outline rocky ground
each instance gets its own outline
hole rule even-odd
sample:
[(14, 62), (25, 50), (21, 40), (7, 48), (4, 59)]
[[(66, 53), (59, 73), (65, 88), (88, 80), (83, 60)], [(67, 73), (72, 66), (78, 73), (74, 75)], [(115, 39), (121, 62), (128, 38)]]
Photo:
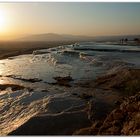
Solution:
[[(116, 101), (115, 104), (118, 106), (110, 113), (109, 113), (105, 119), (98, 121), (94, 121), (91, 127), (81, 129), (74, 132), (73, 135), (140, 135), (140, 86), (140, 70), (138, 69), (124, 69), (119, 71), (102, 77), (100, 77), (96, 80), (94, 86), (100, 88), (98, 87), (108, 90), (116, 90), (124, 94), (124, 98), (120, 101)], [(93, 115), (94, 111), (95, 110), (90, 110)]]
[[(106, 114), (101, 114), (104, 116), (99, 119), (94, 119), (99, 117), (95, 115), (95, 111), (96, 107), (93, 99), (95, 94), (90, 93), (84, 94), (79, 96), (79, 97), (89, 101), (86, 108), (80, 111), (75, 110), (71, 113), (67, 112), (63, 113), (62, 112), (54, 116), (46, 114), (40, 115), (39, 113), (37, 116), (33, 117), (20, 127), (8, 135), (73, 135), (129, 135), (140, 135), (140, 78), (140, 69), (123, 68), (114, 72), (98, 78), (94, 81), (86, 82), (85, 87), (91, 88), (95, 91), (101, 91), (107, 94), (115, 92), (119, 93), (123, 96), (119, 100), (115, 101), (115, 108), (105, 111)], [(78, 86), (83, 86), (84, 83), (79, 83)], [(107, 108), (101, 104), (101, 108)]]
[(140, 135), (140, 99), (140, 93), (139, 93), (135, 95), (125, 99), (118, 108), (114, 109), (104, 120), (100, 121), (95, 121), (91, 127), (81, 129), (73, 133), (73, 135)]

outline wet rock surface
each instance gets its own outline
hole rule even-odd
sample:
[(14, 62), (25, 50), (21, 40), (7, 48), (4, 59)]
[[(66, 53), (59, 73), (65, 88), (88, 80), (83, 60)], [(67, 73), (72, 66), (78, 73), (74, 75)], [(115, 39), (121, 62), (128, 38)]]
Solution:
[[(119, 71), (112, 74), (101, 77), (94, 81), (90, 81), (87, 88), (83, 88), (82, 92), (80, 87), (78, 92), (77, 88), (75, 93), (73, 89), (70, 96), (60, 98), (50, 99), (46, 107), (46, 112), (37, 115), (28, 120), (28, 121), (14, 131), (8, 134), (11, 135), (73, 135), (132, 135), (139, 135), (140, 133), (139, 127), (140, 113), (139, 115), (140, 109), (140, 93), (138, 92), (139, 86), (132, 87), (134, 92), (126, 94), (126, 90), (121, 86), (127, 87), (129, 84), (129, 88), (135, 85), (127, 83), (134, 83), (132, 82), (134, 79), (139, 82), (139, 69), (122, 69), (122, 71)], [(67, 78), (68, 77), (57, 77), (57, 81), (65, 80), (72, 81), (71, 77)], [(120, 98), (116, 98), (111, 95), (113, 94), (124, 95)], [(116, 90), (116, 84), (118, 88)]]
[(24, 124), (16, 130), (10, 133), (9, 135), (71, 135), (76, 129), (92, 125), (88, 118), (85, 112), (83, 111), (79, 111), (81, 112), (76, 112), (68, 113), (70, 112), (57, 114), (51, 115), (45, 115), (45, 114), (31, 118), (28, 122)]
[(68, 76), (64, 77), (54, 77), (54, 79), (58, 82), (56, 82), (52, 84), (57, 84), (62, 86), (66, 86), (70, 87), (70, 85), (71, 87), (70, 82), (73, 81), (73, 80), (71, 76)]
[(25, 87), (19, 85), (13, 84), (0, 84), (0, 90), (6, 90), (4, 89), (10, 88), (14, 91), (24, 89)]
[(9, 77), (14, 79), (21, 80), (27, 82), (31, 82), (32, 83), (37, 82), (41, 82), (43, 80), (36, 78), (31, 78), (27, 79), (20, 77), (18, 77), (14, 75), (8, 75), (5, 77)]

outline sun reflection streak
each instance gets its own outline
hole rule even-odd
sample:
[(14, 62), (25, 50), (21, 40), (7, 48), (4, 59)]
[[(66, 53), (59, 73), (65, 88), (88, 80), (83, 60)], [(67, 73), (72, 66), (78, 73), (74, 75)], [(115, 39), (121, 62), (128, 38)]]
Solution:
[(4, 72), (4, 68), (5, 64), (3, 60), (0, 60), (0, 78), (2, 76)]

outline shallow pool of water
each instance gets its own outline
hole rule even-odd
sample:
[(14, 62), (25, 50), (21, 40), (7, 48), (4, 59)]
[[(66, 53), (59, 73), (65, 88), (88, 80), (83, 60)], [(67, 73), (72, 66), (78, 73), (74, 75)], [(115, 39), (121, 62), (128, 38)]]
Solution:
[[(33, 54), (23, 55), (18, 56), (9, 58), (8, 59), (0, 60), (0, 84), (15, 84), (24, 86), (26, 88), (18, 91), (12, 91), (9, 87), (5, 90), (0, 92), (0, 111), (1, 115), (0, 120), (0, 134), (4, 135), (15, 129), (26, 121), (33, 116), (41, 112), (55, 113), (59, 113), (63, 111), (74, 110), (77, 108), (82, 108), (87, 105), (87, 101), (73, 95), (83, 93), (92, 92), (92, 89), (81, 87), (75, 86), (75, 82), (94, 79), (98, 76), (105, 73), (109, 70), (124, 67), (140, 67), (140, 52), (133, 52), (135, 50), (140, 51), (139, 46), (127, 46), (111, 45), (90, 43), (82, 43), (78, 46), (71, 45), (65, 46), (60, 46), (55, 48), (49, 49), (38, 50), (33, 52)], [(97, 98), (97, 104), (99, 109), (101, 103), (108, 104), (106, 105), (110, 104), (116, 99), (120, 97), (117, 93), (110, 96), (108, 95), (102, 95), (98, 94), (95, 98)], [(71, 76), (73, 80), (71, 83), (72, 87), (68, 87), (57, 85), (50, 84), (56, 82), (53, 78), (58, 76), (62, 77), (67, 76)], [(98, 49), (121, 49), (132, 51), (132, 52), (122, 52), (118, 51), (114, 52), (110, 51), (105, 52), (100, 50), (96, 51), (91, 50), (91, 48)], [(33, 83), (21, 80), (24, 79), (32, 79), (36, 78), (41, 80)], [(106, 99), (112, 99), (106, 103)], [(78, 47), (78, 51), (74, 49)], [(83, 48), (87, 48), (84, 51)], [(27, 90), (30, 88), (31, 90)]]

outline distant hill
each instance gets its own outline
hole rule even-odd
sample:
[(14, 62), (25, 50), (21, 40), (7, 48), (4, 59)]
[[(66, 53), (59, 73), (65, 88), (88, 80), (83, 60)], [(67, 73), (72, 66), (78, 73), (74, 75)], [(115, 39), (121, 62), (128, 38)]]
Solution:
[(44, 34), (39, 34), (31, 35), (17, 39), (20, 41), (118, 41), (123, 38), (127, 38), (129, 40), (133, 40), (135, 38), (140, 38), (140, 35), (126, 35), (110, 36), (99, 36), (95, 37), (89, 36), (71, 35), (65, 34), (59, 34), (51, 33), (48, 33)]
[(32, 35), (25, 37), (19, 39), (19, 40), (24, 41), (87, 41), (95, 39), (93, 38), (95, 37), (82, 36), (74, 35), (60, 34), (50, 33), (46, 33), (48, 34), (40, 34)]

